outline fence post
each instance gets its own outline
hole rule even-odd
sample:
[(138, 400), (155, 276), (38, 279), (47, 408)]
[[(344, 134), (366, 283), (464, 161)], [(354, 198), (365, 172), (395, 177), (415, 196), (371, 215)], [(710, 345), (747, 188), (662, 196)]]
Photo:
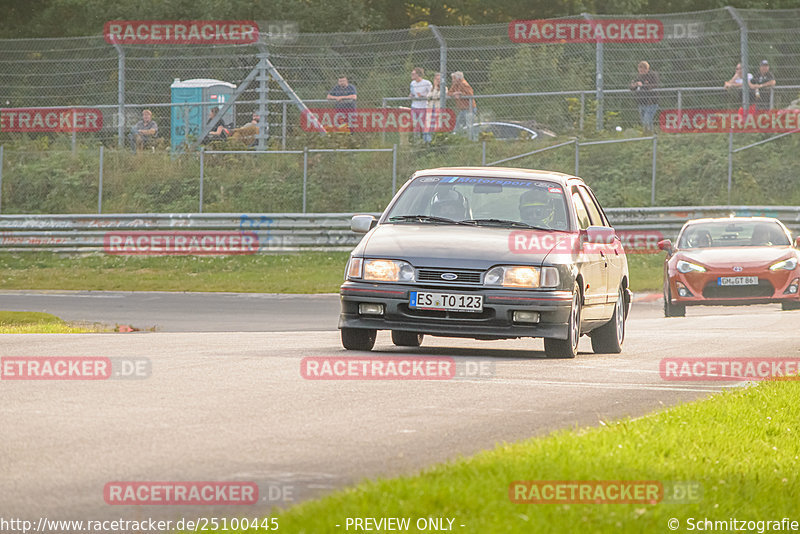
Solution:
[[(604, 126), (603, 86), (603, 76), (604, 54), (603, 44), (600, 40), (596, 40), (596, 96), (597, 105), (596, 114), (596, 131), (601, 131)], [(587, 20), (592, 20), (590, 14), (584, 13), (581, 15)]]
[(199, 194), (199, 209), (198, 213), (202, 213), (203, 211), (204, 182), (204, 151), (205, 147), (200, 147), (200, 171)]
[(393, 144), (392, 159), (392, 195), (393, 197), (396, 191), (397, 171), (397, 143)]
[(581, 92), (580, 99), (580, 108), (579, 127), (579, 131), (583, 132), (584, 126), (585, 101), (585, 92)]
[(2, 213), (2, 176), (3, 172), (4, 154), (4, 146), (0, 144), (0, 213)]
[(125, 58), (124, 50), (118, 43), (114, 43), (114, 47), (117, 51), (118, 55), (118, 147), (123, 149), (125, 142)]
[(104, 146), (102, 145), (100, 146), (99, 167), (99, 176), (98, 199), (98, 214), (102, 214), (103, 180), (104, 158)]
[(441, 77), (439, 110), (444, 110), (446, 106), (446, 92), (441, 89), (442, 87), (446, 87), (447, 73), (447, 45), (437, 26), (433, 25), (429, 25), (430, 28), (433, 34), (440, 46), (440, 73)]
[(574, 141), (575, 143), (575, 160), (574, 169), (575, 167), (574, 174), (575, 176), (579, 176), (579, 143), (579, 139), (576, 137)]
[(306, 213), (307, 203), (307, 177), (308, 155), (308, 148), (306, 145), (303, 152), (303, 176), (302, 199), (302, 213)]
[(269, 139), (269, 107), (268, 82), (269, 78), (266, 67), (266, 60), (268, 56), (265, 51), (258, 55), (259, 60), (257, 65), (258, 75), (257, 73), (258, 87), (256, 90), (258, 95), (259, 130), (256, 136), (257, 144), (257, 150), (262, 151), (266, 149), (266, 143)]
[(652, 171), (651, 194), (651, 205), (655, 205), (656, 178), (657, 151), (657, 137), (654, 133), (653, 137), (652, 158)]
[(485, 166), (486, 162), (486, 142), (485, 138), (482, 142), (482, 158), (481, 162), (482, 166)]
[(748, 32), (746, 23), (739, 15), (736, 9), (730, 6), (724, 6), (740, 28), (740, 49), (743, 78), (742, 91), (742, 106), (744, 114), (747, 115), (749, 106), (749, 90), (747, 90), (747, 74), (749, 73), (748, 62)]
[(729, 132), (728, 153), (728, 171), (727, 194), (727, 203), (730, 207), (731, 203), (732, 175), (733, 155), (733, 132)]
[(677, 105), (678, 117), (681, 117), (682, 105), (682, 94), (681, 90), (677, 90)]

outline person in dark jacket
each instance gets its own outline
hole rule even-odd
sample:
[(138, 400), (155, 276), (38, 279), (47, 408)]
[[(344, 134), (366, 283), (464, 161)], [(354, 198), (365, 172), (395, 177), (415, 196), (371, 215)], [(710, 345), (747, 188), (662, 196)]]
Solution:
[(641, 61), (638, 65), (638, 74), (630, 84), (630, 88), (638, 105), (641, 123), (646, 130), (653, 130), (654, 126), (654, 120), (658, 107), (658, 100), (657, 93), (653, 90), (659, 86), (659, 77), (656, 71), (652, 70), (647, 61)]

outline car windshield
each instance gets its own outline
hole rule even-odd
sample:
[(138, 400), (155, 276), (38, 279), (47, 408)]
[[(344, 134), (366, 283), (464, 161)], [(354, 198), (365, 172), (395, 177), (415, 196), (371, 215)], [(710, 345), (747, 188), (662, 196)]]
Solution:
[(688, 226), (681, 235), (678, 247), (682, 249), (740, 246), (790, 246), (791, 242), (789, 237), (777, 222), (763, 221), (733, 221), (699, 223)]
[(464, 224), (463, 220), (477, 226), (486, 226), (520, 228), (535, 228), (565, 231), (569, 229), (565, 196), (562, 186), (555, 182), (544, 180), (455, 176), (423, 176), (414, 180), (403, 192), (387, 215), (386, 222), (397, 223)]

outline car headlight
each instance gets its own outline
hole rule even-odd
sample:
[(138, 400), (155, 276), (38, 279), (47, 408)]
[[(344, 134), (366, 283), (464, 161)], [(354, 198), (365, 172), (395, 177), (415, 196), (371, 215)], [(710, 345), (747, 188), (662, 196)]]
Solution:
[(414, 282), (414, 268), (407, 262), (399, 260), (373, 259), (366, 259), (363, 263), (363, 279), (371, 281), (392, 282)]
[(542, 268), (530, 266), (498, 266), (489, 270), (484, 277), (484, 285), (505, 287), (524, 288), (557, 287), (559, 283), (559, 277), (558, 270), (554, 267), (546, 267)]
[(692, 271), (701, 272), (706, 272), (707, 269), (705, 267), (683, 260), (679, 260), (676, 266), (677, 270), (681, 273), (687, 273)]
[(770, 271), (784, 270), (788, 270), (790, 271), (795, 269), (798, 265), (798, 261), (796, 257), (792, 257), (778, 262), (769, 267)]

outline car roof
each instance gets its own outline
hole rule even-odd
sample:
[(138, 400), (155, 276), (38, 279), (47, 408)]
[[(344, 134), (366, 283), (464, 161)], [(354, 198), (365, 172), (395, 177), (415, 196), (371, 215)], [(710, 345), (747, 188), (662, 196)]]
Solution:
[(581, 178), (566, 174), (552, 171), (517, 168), (501, 167), (443, 167), (421, 170), (414, 173), (414, 177), (448, 174), (456, 174), (461, 176), (478, 177), (504, 178), (519, 179), (542, 179), (555, 181), (565, 186), (568, 180), (575, 180), (583, 182)]
[(781, 223), (778, 219), (771, 217), (761, 217), (757, 216), (743, 217), (735, 217), (704, 218), (692, 219), (686, 222), (686, 225), (698, 223), (725, 222), (775, 222), (781, 224)]

